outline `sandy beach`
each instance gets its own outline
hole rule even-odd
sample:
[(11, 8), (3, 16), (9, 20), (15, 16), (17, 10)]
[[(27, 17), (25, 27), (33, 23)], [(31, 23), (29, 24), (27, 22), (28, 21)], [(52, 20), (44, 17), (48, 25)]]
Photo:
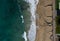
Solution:
[(37, 6), (37, 11), (36, 12), (37, 14), (36, 15), (37, 19), (36, 20), (37, 30), (36, 41), (53, 41), (53, 30), (52, 32), (53, 26), (52, 28), (53, 24), (52, 26), (53, 21), (52, 23), (53, 19), (52, 18), (53, 14), (52, 11), (53, 13), (52, 7), (53, 9), (53, 5), (52, 0), (39, 0), (39, 2)]

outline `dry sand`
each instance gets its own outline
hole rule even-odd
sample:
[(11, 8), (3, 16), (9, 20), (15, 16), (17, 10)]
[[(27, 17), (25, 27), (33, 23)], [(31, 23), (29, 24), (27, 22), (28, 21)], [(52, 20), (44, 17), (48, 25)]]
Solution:
[(53, 35), (52, 31), (53, 27), (52, 29), (52, 19), (53, 21), (52, 16), (53, 13), (51, 12), (53, 11), (52, 8), (52, 0), (39, 0), (39, 2), (37, 8), (37, 20), (36, 18), (37, 30), (36, 41), (53, 41), (53, 38), (52, 33)]

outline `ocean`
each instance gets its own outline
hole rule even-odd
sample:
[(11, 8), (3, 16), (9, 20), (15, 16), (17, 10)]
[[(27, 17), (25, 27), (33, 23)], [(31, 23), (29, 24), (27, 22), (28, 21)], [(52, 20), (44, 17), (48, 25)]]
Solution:
[[(0, 0), (0, 41), (35, 41), (36, 33), (36, 18), (35, 13), (36, 15), (35, 11), (36, 13), (36, 6), (38, 2), (39, 1), (33, 0)], [(31, 1), (32, 1), (32, 2), (31, 3)]]

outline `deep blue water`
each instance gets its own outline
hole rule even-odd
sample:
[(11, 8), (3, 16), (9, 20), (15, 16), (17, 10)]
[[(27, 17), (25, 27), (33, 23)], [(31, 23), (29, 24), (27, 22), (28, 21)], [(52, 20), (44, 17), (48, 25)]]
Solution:
[[(25, 3), (27, 3), (22, 0), (20, 0), (20, 4), (19, 2), (20, 6), (21, 7), (18, 7), (18, 3), (17, 0), (0, 0), (0, 41), (24, 41), (24, 38), (22, 38), (22, 34), (24, 33), (25, 27), (23, 22), (22, 24), (22, 20), (21, 15), (25, 14), (23, 12), (23, 10), (27, 9), (23, 6)], [(20, 8), (20, 9), (19, 10), (19, 8)]]

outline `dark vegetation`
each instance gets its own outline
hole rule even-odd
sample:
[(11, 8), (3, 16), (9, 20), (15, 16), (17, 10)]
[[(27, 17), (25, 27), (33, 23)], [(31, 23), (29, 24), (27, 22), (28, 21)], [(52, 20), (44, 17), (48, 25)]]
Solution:
[(56, 20), (56, 33), (59, 34), (60, 34), (60, 15), (59, 4), (60, 0), (56, 0), (56, 5), (55, 5), (57, 13)]
[(60, 34), (60, 16), (57, 16), (56, 19), (56, 33), (59, 34)]

